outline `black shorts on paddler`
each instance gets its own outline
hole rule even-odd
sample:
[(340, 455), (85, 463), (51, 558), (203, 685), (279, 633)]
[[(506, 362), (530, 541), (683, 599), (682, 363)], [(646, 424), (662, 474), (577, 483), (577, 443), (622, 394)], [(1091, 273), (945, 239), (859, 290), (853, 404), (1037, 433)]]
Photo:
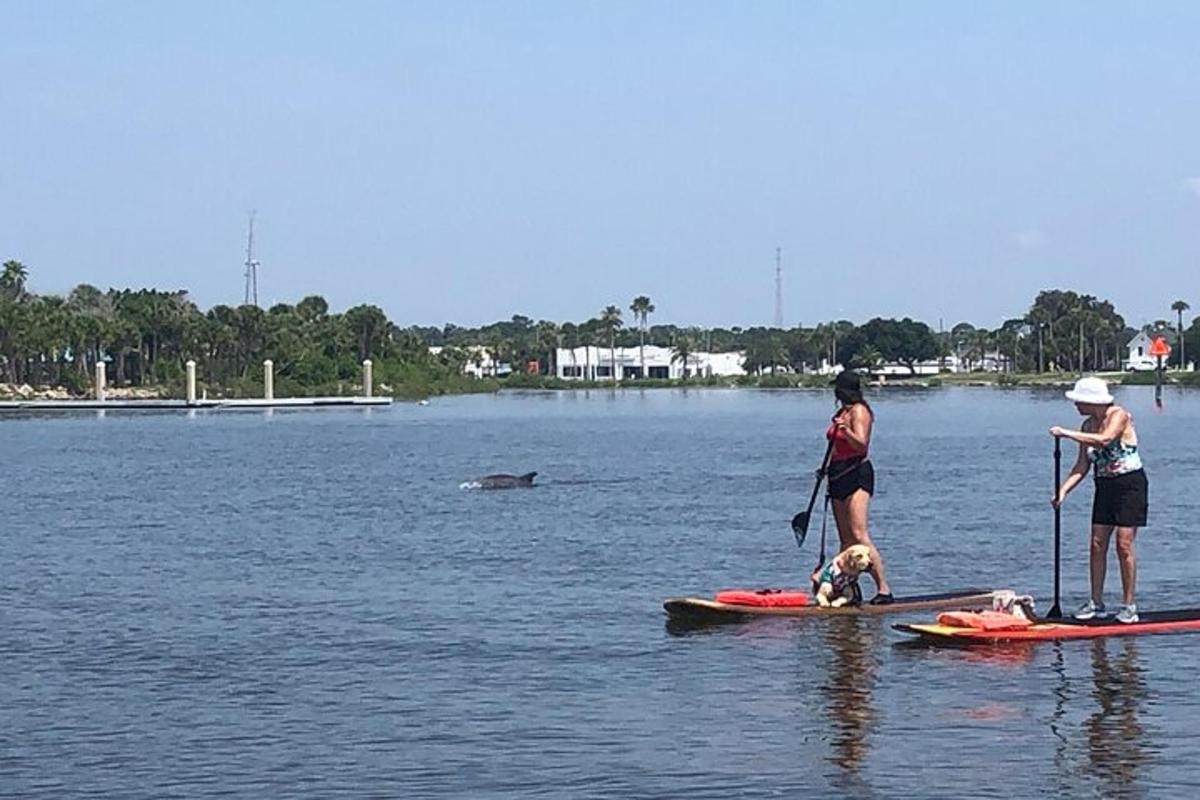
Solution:
[(845, 460), (831, 462), (827, 468), (828, 482), (828, 494), (832, 499), (843, 500), (849, 497), (860, 489), (865, 490), (869, 495), (873, 495), (875, 482), (873, 466), (868, 458), (854, 458)]
[(1148, 480), (1144, 470), (1140, 469), (1115, 477), (1094, 478), (1095, 489), (1092, 518), (1092, 524), (1125, 527), (1143, 527), (1147, 524), (1148, 508)]

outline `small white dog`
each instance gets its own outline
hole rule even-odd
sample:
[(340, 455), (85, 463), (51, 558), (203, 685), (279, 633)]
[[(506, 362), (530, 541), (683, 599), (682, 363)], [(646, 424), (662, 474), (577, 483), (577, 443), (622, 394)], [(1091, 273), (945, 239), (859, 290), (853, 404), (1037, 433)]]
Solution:
[(836, 556), (818, 572), (814, 574), (813, 581), (817, 586), (815, 598), (818, 605), (824, 607), (840, 607), (852, 602), (856, 603), (861, 601), (861, 593), (858, 586), (858, 577), (870, 568), (870, 550), (866, 545), (856, 544), (847, 548)]

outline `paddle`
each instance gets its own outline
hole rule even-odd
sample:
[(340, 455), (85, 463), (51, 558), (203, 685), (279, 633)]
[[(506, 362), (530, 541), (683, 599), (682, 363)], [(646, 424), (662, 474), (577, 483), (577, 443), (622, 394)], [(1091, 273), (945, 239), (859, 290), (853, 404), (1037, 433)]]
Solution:
[(806, 537), (812, 511), (822, 482), (829, 464), (833, 449), (833, 440), (831, 439), (828, 445), (806, 510), (798, 513), (792, 519), (791, 526), (798, 545), (802, 547)]
[[(1054, 505), (1054, 603), (1048, 614), (1048, 618), (1062, 618), (1062, 612), (1060, 604), (1061, 548), (1061, 504), (1057, 502)], [(1061, 482), (1061, 440), (1057, 435), (1054, 439), (1054, 496), (1057, 498)]]
[[(826, 560), (826, 555), (827, 523), (830, 497), (826, 495), (823, 505), (823, 510), (820, 539), (819, 556), (814, 571), (814, 575), (824, 567)], [(819, 591), (819, 583), (815, 578), (812, 582), (812, 594), (815, 596)]]

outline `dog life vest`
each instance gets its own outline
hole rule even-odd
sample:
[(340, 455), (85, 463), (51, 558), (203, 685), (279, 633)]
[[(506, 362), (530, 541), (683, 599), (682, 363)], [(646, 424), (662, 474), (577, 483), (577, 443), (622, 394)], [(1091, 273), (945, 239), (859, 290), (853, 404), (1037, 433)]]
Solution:
[(842, 596), (848, 587), (857, 587), (857, 576), (844, 572), (836, 557), (820, 571), (817, 580), (818, 585), (825, 583), (831, 583), (834, 596)]

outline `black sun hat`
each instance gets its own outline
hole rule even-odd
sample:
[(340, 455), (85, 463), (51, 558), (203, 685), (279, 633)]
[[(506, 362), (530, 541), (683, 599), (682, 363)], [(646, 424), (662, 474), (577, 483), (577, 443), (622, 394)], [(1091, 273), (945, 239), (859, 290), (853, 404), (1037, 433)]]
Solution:
[(852, 370), (844, 369), (836, 375), (835, 379), (829, 384), (840, 389), (857, 392), (861, 392), (861, 381), (859, 375)]

